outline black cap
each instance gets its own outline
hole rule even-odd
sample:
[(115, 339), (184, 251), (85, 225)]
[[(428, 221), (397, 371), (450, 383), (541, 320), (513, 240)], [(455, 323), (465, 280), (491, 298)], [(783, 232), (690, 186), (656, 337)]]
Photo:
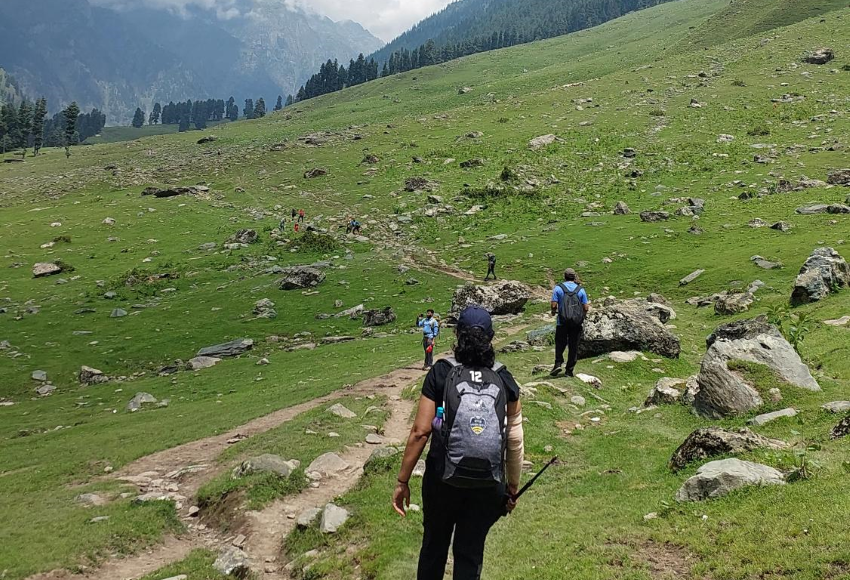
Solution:
[(492, 339), (495, 333), (494, 331), (491, 317), (488, 311), (480, 306), (472, 305), (464, 309), (461, 313), (458, 319), (458, 328), (480, 328)]

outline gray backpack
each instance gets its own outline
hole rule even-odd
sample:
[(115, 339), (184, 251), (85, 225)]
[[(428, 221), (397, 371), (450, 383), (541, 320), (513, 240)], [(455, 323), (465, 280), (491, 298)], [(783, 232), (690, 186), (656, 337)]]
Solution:
[(570, 326), (581, 326), (585, 319), (585, 310), (580, 295), (582, 287), (577, 284), (575, 290), (570, 291), (565, 283), (559, 284), (565, 294), (559, 304), (558, 311), (558, 315), (561, 323)]
[(453, 366), (446, 380), (443, 405), (444, 419), (440, 434), (444, 455), (443, 481), (452, 486), (466, 488), (494, 487), (503, 482), (506, 445), (507, 409), (507, 394), (505, 386), (498, 372), (504, 366), (498, 363), (492, 368), (465, 367), (453, 359), (447, 360)]

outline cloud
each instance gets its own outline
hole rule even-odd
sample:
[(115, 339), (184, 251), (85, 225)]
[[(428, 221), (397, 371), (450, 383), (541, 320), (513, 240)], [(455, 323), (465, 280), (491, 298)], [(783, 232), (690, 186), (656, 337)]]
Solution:
[(454, 0), (284, 0), (287, 5), (299, 7), (303, 10), (318, 13), (336, 20), (352, 20), (361, 24), (386, 42), (391, 40), (418, 22), (445, 7)]
[(289, 9), (297, 9), (322, 15), (337, 21), (344, 20), (352, 20), (361, 24), (386, 42), (391, 40), (418, 22), (452, 2), (454, 0), (90, 0), (93, 4), (118, 9), (129, 9), (140, 4), (155, 9), (167, 9), (184, 15), (188, 14), (187, 8), (194, 7), (215, 11), (219, 19), (226, 20), (238, 17), (249, 11), (250, 4), (255, 1), (276, 2)]

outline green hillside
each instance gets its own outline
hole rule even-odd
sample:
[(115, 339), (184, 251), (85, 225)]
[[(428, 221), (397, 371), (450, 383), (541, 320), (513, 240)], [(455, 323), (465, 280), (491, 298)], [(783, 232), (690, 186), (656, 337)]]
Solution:
[[(578, 371), (601, 378), (599, 391), (573, 378), (523, 389), (527, 457), (537, 469), (555, 453), (562, 459), (489, 537), (483, 577), (489, 580), (840, 579), (850, 576), (846, 439), (830, 440), (829, 431), (842, 417), (821, 410), (823, 403), (850, 399), (850, 329), (823, 324), (850, 314), (850, 290), (841, 288), (824, 300), (791, 310), (788, 299), (799, 268), (816, 247), (830, 246), (847, 257), (848, 214), (799, 215), (794, 209), (813, 203), (848, 205), (849, 188), (822, 184), (796, 191), (786, 186), (848, 166), (850, 70), (850, 8), (821, 0), (782, 3), (770, 14), (734, 11), (727, 0), (678, 0), (576, 34), (480, 55), (379, 80), (296, 105), (262, 119), (217, 126), (215, 143), (198, 144), (199, 132), (72, 148), (68, 160), (60, 149), (0, 167), (0, 441), (0, 576), (8, 580), (64, 580), (83, 570), (87, 580), (122, 578), (224, 580), (211, 566), (217, 550), (244, 535), (257, 579), (412, 579), (421, 536), (421, 512), (401, 520), (389, 510), (397, 460), (357, 481), (310, 487), (303, 467), (330, 450), (363, 463), (367, 431), (401, 441), (418, 392), (421, 339), (410, 329), (418, 313), (432, 307), (445, 318), (456, 286), (486, 273), (486, 251), (498, 255), (498, 276), (528, 283), (536, 293), (523, 314), (498, 320), (500, 345), (549, 323), (547, 290), (565, 267), (577, 267), (593, 302), (661, 293), (677, 313), (669, 328), (682, 340), (680, 359), (646, 355), (623, 365), (602, 357), (580, 361)], [(800, 414), (752, 430), (790, 443), (788, 450), (747, 452), (741, 457), (801, 475), (788, 485), (743, 490), (709, 502), (678, 504), (673, 496), (698, 465), (673, 474), (666, 463), (688, 434), (701, 426), (743, 427), (755, 413), (711, 422), (676, 404), (635, 414), (660, 376), (686, 378), (698, 372), (709, 334), (720, 324), (759, 314), (783, 324), (824, 391), (816, 393), (794, 389), (757, 365), (737, 367), (764, 393), (777, 387), (785, 400), (765, 404), (764, 412), (793, 406)], [(337, 496), (353, 517), (336, 535), (321, 535), (315, 526), (293, 532), (292, 510)], [(234, 481), (231, 468), (259, 453), (276, 453), (303, 463), (285, 483), (259, 476)], [(686, 302), (689, 298), (745, 288), (756, 279), (764, 282), (748, 312), (727, 317)], [(202, 371), (184, 369), (202, 347), (242, 338), (254, 339), (253, 350)], [(522, 385), (539, 381), (534, 366), (552, 364), (551, 348), (500, 354)], [(134, 503), (139, 487), (115, 476), (173, 480), (184, 500)], [(281, 267), (316, 264), (327, 276), (316, 288), (280, 290)], [(397, 321), (372, 329), (341, 312), (361, 304), (368, 310), (393, 306)], [(276, 230), (294, 207), (324, 236)], [(170, 199), (141, 195), (145, 187), (208, 186)], [(837, 58), (823, 67), (802, 63), (803, 54), (822, 47), (833, 47)], [(82, 365), (97, 368), (113, 380), (82, 387), (77, 377)], [(137, 392), (170, 402), (129, 413), (126, 406)], [(257, 243), (226, 248), (230, 236), (247, 227), (258, 232)], [(64, 265), (61, 275), (34, 279), (32, 266), (47, 261)], [(701, 216), (675, 215), (691, 196), (706, 201)], [(336, 396), (358, 416), (347, 421), (326, 412)], [(40, 397), (34, 371), (44, 371), (56, 391)], [(343, 228), (351, 215), (363, 222), (363, 237), (346, 236)], [(639, 212), (664, 209), (669, 221), (643, 223)], [(750, 226), (754, 219), (791, 224), (788, 232)], [(276, 318), (258, 317), (262, 298), (275, 302)], [(784, 265), (767, 271), (750, 260), (755, 254)], [(85, 492), (99, 494), (105, 505), (81, 506)], [(528, 141), (551, 133), (553, 143), (533, 150)], [(678, 281), (699, 268), (706, 272), (685, 287)], [(632, 209), (628, 216), (611, 213), (621, 200)], [(723, 42), (708, 42), (707, 30), (723, 31)], [(422, 505), (417, 481), (413, 481), (413, 502)]]

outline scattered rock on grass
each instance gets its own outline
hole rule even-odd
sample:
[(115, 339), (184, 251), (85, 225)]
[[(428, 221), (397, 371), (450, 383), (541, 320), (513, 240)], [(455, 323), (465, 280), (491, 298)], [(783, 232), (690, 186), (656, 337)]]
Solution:
[(320, 525), (320, 531), (324, 534), (331, 534), (335, 533), (345, 524), (349, 517), (348, 511), (329, 502), (325, 507), (322, 513)]
[(835, 58), (835, 54), (833, 48), (820, 48), (810, 52), (804, 57), (803, 61), (808, 64), (821, 65), (827, 64)]
[(759, 415), (749, 420), (748, 423), (757, 426), (762, 426), (781, 418), (788, 418), (797, 416), (797, 411), (792, 408), (785, 409), (769, 413)]
[(396, 314), (391, 306), (378, 310), (369, 310), (363, 312), (363, 322), (364, 326), (368, 327), (383, 326), (396, 321)]
[(705, 269), (698, 269), (690, 274), (679, 281), (679, 286), (685, 286), (693, 282), (703, 274), (705, 273)]
[(75, 500), (77, 503), (87, 507), (100, 506), (106, 505), (108, 502), (108, 500), (97, 494), (93, 493), (85, 493), (77, 496)]
[(197, 357), (212, 357), (216, 358), (233, 357), (238, 356), (252, 349), (255, 342), (251, 339), (241, 338), (225, 343), (203, 348), (197, 352)]
[(150, 394), (144, 392), (140, 392), (135, 395), (130, 401), (127, 405), (127, 410), (131, 412), (135, 412), (139, 410), (146, 404), (155, 404), (159, 401)]
[(289, 290), (315, 288), (325, 280), (326, 276), (324, 272), (316, 268), (309, 266), (292, 266), (294, 267), (284, 268), (282, 272), (284, 276), (279, 285), (281, 290)]
[(696, 475), (686, 481), (676, 495), (676, 500), (680, 502), (692, 502), (721, 497), (726, 495), (735, 490), (749, 486), (785, 485), (785, 479), (782, 473), (773, 468), (763, 465), (732, 458), (708, 463), (699, 468)]
[(679, 471), (691, 463), (719, 455), (737, 454), (761, 448), (776, 450), (785, 449), (789, 446), (785, 442), (764, 437), (744, 428), (734, 431), (724, 429), (716, 427), (698, 429), (690, 434), (687, 438), (674, 453), (669, 463), (669, 467), (674, 471)]
[(311, 527), (323, 510), (320, 508), (307, 508), (298, 515), (296, 522), (298, 528), (305, 529)]
[(350, 410), (342, 404), (338, 403), (328, 408), (328, 412), (338, 417), (346, 419), (352, 419), (357, 417), (357, 414)]
[(682, 396), (682, 392), (675, 387), (685, 385), (686, 381), (683, 379), (664, 377), (657, 381), (655, 386), (650, 393), (644, 404), (645, 406), (660, 405), (665, 404), (669, 405), (678, 403)]
[(55, 275), (62, 273), (63, 269), (62, 267), (54, 263), (36, 263), (33, 267), (32, 272), (34, 278), (40, 278)]
[(832, 248), (823, 247), (815, 250), (802, 267), (795, 283), (791, 298), (791, 304), (798, 305), (818, 301), (826, 297), (835, 289), (850, 286), (850, 266), (842, 256)]
[(232, 476), (235, 480), (249, 475), (261, 473), (271, 473), (283, 478), (287, 478), (300, 466), (300, 462), (296, 460), (285, 461), (281, 456), (272, 454), (264, 454), (244, 461), (232, 471)]
[(538, 150), (542, 148), (552, 144), (556, 142), (557, 138), (554, 134), (546, 134), (548, 135), (539, 136), (529, 141), (529, 148), (533, 150)]
[(213, 564), (213, 568), (221, 574), (241, 579), (247, 578), (250, 573), (250, 562), (245, 552), (238, 548), (231, 546), (221, 552)]
[(334, 476), (350, 467), (348, 463), (335, 453), (330, 452), (322, 455), (317, 458), (309, 465), (305, 471), (308, 475), (313, 474), (317, 474), (323, 477), (330, 477)]
[(830, 438), (834, 440), (845, 437), (850, 435), (850, 416), (843, 419), (840, 423), (833, 428), (830, 434)]
[(528, 287), (517, 281), (503, 280), (493, 285), (486, 286), (482, 285), (467, 284), (457, 289), (453, 297), (450, 317), (456, 319), (464, 308), (471, 305), (479, 305), (493, 315), (518, 314), (522, 312), (527, 302), (532, 296)]
[(104, 383), (109, 381), (109, 377), (105, 376), (102, 371), (86, 366), (82, 366), (78, 376), (80, 384), (89, 385)]
[(220, 358), (205, 356), (201, 356), (192, 358), (188, 361), (187, 366), (189, 370), (195, 371), (212, 367), (219, 363), (222, 360)]
[(826, 404), (821, 408), (831, 413), (838, 414), (850, 412), (850, 401), (834, 401)]

